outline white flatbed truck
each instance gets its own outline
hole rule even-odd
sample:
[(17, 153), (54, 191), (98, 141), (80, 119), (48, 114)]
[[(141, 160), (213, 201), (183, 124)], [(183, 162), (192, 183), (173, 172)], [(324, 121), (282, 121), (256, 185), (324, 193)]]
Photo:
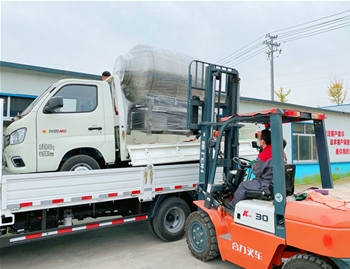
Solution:
[[(1, 142), (1, 148), (4, 148), (2, 162), (6, 172), (0, 171), (0, 247), (78, 232), (131, 222), (148, 220), (150, 230), (164, 241), (178, 240), (183, 236), (186, 217), (195, 209), (192, 202), (195, 198), (200, 163), (198, 158), (200, 141), (188, 143), (188, 136), (181, 136), (172, 134), (144, 136), (144, 144), (127, 142), (136, 139), (131, 133), (127, 134), (127, 117), (119, 116), (118, 128), (110, 128), (107, 120), (114, 121), (109, 83), (102, 81), (70, 80), (58, 81), (33, 103), (29, 111), (10, 125), (7, 129), (12, 131)], [(115, 158), (128, 166), (121, 165), (114, 168), (108, 167), (109, 160), (104, 162), (105, 168), (91, 170), (83, 168), (55, 171), (63, 165), (60, 162), (56, 168), (48, 168), (53, 162), (50, 156), (60, 156), (58, 148), (55, 144), (65, 135), (70, 133), (69, 128), (62, 127), (72, 113), (59, 111), (56, 116), (52, 105), (61, 97), (55, 98), (55, 93), (67, 85), (87, 85), (96, 89), (97, 100), (103, 100), (105, 110), (103, 128), (109, 130), (103, 135), (105, 140), (118, 140), (114, 145), (113, 152), (117, 152), (116, 156), (111, 157), (111, 163), (115, 162)], [(12, 173), (8, 165), (21, 164), (16, 158), (14, 162), (12, 156), (17, 156), (16, 152), (29, 155), (22, 163), (33, 163), (32, 170)], [(241, 142), (240, 149), (242, 156), (253, 159), (257, 154), (257, 149), (253, 148), (250, 141), (246, 140)], [(26, 138), (20, 131), (12, 138), (21, 142), (15, 145), (9, 135), (15, 131), (10, 129), (17, 124), (26, 129)], [(82, 143), (83, 138), (77, 133), (61, 144), (63, 148), (67, 144), (74, 145)], [(116, 91), (119, 111), (127, 111), (121, 90)], [(119, 78), (116, 74), (110, 79), (115, 87), (120, 86)], [(87, 121), (82, 118), (75, 120), (78, 130)], [(222, 168), (217, 170), (218, 178), (222, 178)], [(1, 128), (0, 133), (3, 133), (3, 120), (1, 112)], [(51, 116), (51, 122), (39, 118)], [(47, 134), (53, 134), (52, 138), (42, 137)], [(3, 112), (3, 102), (0, 102), (0, 111)], [(54, 142), (43, 142), (39, 139), (47, 139)], [(165, 137), (163, 143), (157, 143), (161, 138)], [(29, 127), (32, 120), (35, 124), (33, 128)], [(45, 169), (38, 169), (40, 162)], [(95, 129), (101, 133), (99, 124)], [(45, 122), (50, 126), (41, 126)], [(174, 143), (174, 137), (180, 142)], [(64, 165), (68, 158), (62, 160)], [(96, 103), (94, 111), (98, 111)]]

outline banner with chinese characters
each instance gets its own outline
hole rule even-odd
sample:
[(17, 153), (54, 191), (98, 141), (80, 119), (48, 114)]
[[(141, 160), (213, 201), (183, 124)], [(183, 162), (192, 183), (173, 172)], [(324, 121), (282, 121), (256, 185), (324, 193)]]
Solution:
[(326, 135), (328, 139), (329, 147), (329, 151), (331, 155), (335, 154), (336, 155), (350, 155), (350, 138), (346, 136), (346, 135), (345, 131), (341, 130), (326, 130)]

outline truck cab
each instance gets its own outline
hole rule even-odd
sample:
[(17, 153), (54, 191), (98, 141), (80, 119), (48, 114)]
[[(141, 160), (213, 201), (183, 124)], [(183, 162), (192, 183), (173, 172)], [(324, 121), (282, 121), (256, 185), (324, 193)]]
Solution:
[[(107, 82), (87, 80), (63, 79), (52, 85), (25, 110), (19, 115), (14, 120), (5, 131), (4, 160), (4, 168), (11, 173), (25, 173), (64, 170), (74, 170), (85, 169), (78, 163), (87, 163), (92, 169), (96, 169), (105, 164), (114, 163), (115, 157), (114, 116), (110, 87)], [(82, 157), (87, 158), (84, 162), (80, 161)]]

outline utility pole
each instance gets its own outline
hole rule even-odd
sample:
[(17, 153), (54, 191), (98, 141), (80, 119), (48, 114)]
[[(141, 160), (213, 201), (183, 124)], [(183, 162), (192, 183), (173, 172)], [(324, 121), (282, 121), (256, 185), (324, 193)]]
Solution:
[(270, 36), (270, 34), (267, 34), (266, 37), (270, 39), (263, 42), (263, 44), (267, 45), (269, 49), (269, 51), (265, 53), (268, 54), (270, 57), (271, 55), (270, 62), (270, 73), (271, 91), (271, 101), (274, 101), (274, 61), (274, 52), (278, 51), (277, 50), (277, 46), (278, 48), (280, 45), (279, 43), (275, 43), (272, 41), (278, 37), (277, 35), (273, 36)]

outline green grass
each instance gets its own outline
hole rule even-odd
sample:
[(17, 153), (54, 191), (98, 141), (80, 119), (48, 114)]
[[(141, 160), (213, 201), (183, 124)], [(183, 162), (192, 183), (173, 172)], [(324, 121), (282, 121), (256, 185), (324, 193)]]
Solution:
[[(321, 178), (319, 174), (315, 175), (311, 175), (300, 178), (296, 178), (295, 183), (296, 185), (301, 184), (306, 184), (317, 183), (321, 182)], [(350, 173), (345, 173), (341, 174), (332, 174), (332, 180), (334, 181), (350, 177)]]

